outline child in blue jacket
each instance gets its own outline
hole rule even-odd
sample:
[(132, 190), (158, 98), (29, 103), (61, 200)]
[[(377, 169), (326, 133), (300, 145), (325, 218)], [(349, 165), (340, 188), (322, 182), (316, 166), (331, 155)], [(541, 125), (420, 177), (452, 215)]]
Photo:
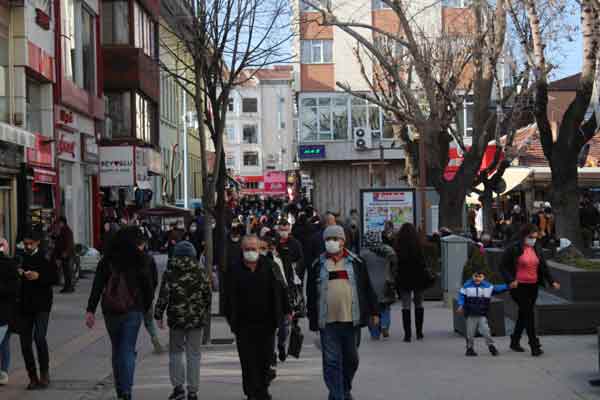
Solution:
[(478, 270), (474, 272), (472, 279), (468, 280), (460, 290), (458, 300), (458, 313), (464, 313), (466, 324), (466, 339), (467, 345), (466, 356), (478, 356), (474, 349), (474, 337), (478, 330), (485, 339), (491, 354), (496, 357), (499, 354), (492, 339), (487, 317), (492, 296), (510, 289), (506, 284), (493, 285), (485, 280), (485, 272)]

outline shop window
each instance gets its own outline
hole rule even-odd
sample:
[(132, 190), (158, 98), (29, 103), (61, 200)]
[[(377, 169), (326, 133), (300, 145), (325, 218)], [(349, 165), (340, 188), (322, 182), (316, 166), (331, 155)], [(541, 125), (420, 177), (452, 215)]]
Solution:
[(131, 136), (131, 96), (129, 92), (122, 92), (118, 93), (106, 93), (108, 108), (106, 126), (107, 136), (114, 138), (122, 138)]
[(259, 166), (259, 153), (257, 152), (244, 152), (243, 157), (243, 165), (246, 167), (255, 167)]
[(102, 2), (102, 43), (108, 45), (124, 45), (130, 43), (129, 36), (129, 6), (128, 1), (111, 1), (109, 2)]
[(156, 41), (156, 24), (152, 19), (149, 13), (136, 1), (134, 4), (134, 43), (135, 47), (142, 49), (146, 55), (154, 59), (157, 57)]
[(37, 132), (39, 133), (43, 132), (42, 125), (42, 108), (41, 104), (42, 90), (42, 85), (32, 79), (28, 79), (26, 83), (26, 129), (31, 132)]
[(258, 143), (258, 139), (257, 126), (255, 125), (245, 125), (243, 128), (243, 143), (246, 144), (256, 144)]
[(257, 98), (244, 98), (242, 101), (242, 112), (245, 113), (257, 113), (258, 111), (258, 102)]
[(136, 101), (136, 138), (147, 143), (153, 143), (154, 141), (155, 111), (155, 107), (153, 103), (137, 93), (135, 94)]

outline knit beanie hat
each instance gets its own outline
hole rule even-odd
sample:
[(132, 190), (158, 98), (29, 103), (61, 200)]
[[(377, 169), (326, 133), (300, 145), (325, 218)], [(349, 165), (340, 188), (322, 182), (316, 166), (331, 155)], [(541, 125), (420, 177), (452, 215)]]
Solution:
[(325, 240), (328, 238), (336, 238), (341, 239), (345, 241), (346, 239), (344, 228), (338, 225), (331, 225), (333, 226), (329, 226), (324, 230), (323, 235), (323, 239)]
[(173, 256), (176, 257), (190, 257), (195, 258), (197, 257), (197, 253), (193, 244), (188, 241), (183, 240), (177, 243), (174, 248)]

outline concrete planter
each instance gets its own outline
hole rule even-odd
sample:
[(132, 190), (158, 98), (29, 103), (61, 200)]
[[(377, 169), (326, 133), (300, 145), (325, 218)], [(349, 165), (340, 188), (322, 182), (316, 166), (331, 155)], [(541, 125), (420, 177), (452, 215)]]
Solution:
[(548, 267), (551, 274), (561, 285), (561, 289), (552, 293), (571, 302), (600, 302), (600, 270), (594, 271), (585, 270), (568, 265), (562, 264), (552, 261), (548, 261)]

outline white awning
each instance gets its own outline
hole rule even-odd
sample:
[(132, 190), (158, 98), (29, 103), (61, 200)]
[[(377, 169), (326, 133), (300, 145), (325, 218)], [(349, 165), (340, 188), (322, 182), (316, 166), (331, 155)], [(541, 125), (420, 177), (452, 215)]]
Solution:
[[(505, 171), (502, 177), (506, 184), (506, 189), (500, 194), (502, 195), (507, 193), (513, 190), (527, 179), (532, 173), (532, 169), (528, 167), (508, 167)], [(479, 199), (478, 201), (479, 195), (474, 192), (467, 196), (467, 204), (479, 204)], [(476, 188), (481, 191), (485, 190), (483, 184), (479, 184)], [(494, 197), (498, 197), (496, 193), (494, 193)]]
[(30, 132), (14, 126), (4, 123), (0, 123), (0, 141), (10, 142), (11, 143), (29, 148), (35, 148), (35, 135)]

